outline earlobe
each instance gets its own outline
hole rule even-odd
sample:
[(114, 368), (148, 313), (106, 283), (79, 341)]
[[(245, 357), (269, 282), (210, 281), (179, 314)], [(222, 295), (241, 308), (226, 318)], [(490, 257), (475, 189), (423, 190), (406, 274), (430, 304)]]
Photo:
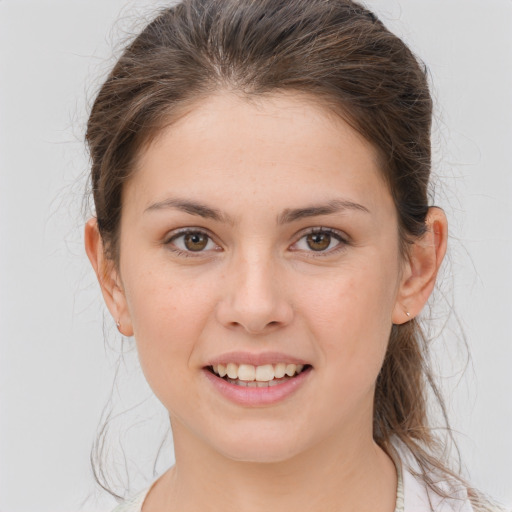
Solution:
[(395, 324), (402, 324), (417, 316), (422, 310), (433, 290), (438, 272), (446, 252), (448, 231), (446, 215), (442, 209), (435, 207), (430, 207), (425, 221), (427, 229), (424, 235), (417, 239), (411, 246), (408, 261), (403, 274), (391, 321)]
[(118, 271), (113, 261), (106, 258), (104, 248), (97, 224), (97, 218), (92, 218), (85, 224), (85, 234), (84, 239), (86, 252), (97, 277), (105, 302), (121, 333), (126, 336), (133, 336), (133, 330), (124, 292)]

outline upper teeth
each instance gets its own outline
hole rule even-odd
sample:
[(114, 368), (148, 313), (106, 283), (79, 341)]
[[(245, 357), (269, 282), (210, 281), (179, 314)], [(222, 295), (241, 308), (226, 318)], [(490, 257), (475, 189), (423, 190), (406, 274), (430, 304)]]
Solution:
[(303, 369), (304, 365), (289, 364), (285, 363), (271, 364), (256, 366), (244, 364), (229, 363), (225, 365), (223, 364), (213, 365), (212, 368), (215, 373), (222, 377), (227, 376), (231, 379), (237, 379), (245, 381), (254, 381), (267, 382), (274, 379), (283, 378), (285, 375), (291, 377), (296, 374), (300, 373)]

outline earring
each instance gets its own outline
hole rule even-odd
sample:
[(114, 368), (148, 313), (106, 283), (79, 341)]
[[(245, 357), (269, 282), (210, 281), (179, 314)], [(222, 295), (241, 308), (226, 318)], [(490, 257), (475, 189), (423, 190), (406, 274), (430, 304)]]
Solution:
[(119, 320), (119, 318), (116, 322), (116, 326), (119, 332), (121, 332), (121, 324)]

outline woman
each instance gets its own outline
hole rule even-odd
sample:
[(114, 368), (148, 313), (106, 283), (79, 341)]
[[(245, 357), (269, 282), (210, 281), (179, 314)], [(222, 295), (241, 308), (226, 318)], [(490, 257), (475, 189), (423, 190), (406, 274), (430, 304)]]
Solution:
[(92, 159), (92, 181), (96, 215), (86, 226), (86, 248), (109, 309), (122, 335), (135, 337), (142, 368), (153, 391), (169, 412), (177, 462), (149, 488), (119, 509), (132, 511), (259, 510), (284, 507), (328, 511), (491, 510), (444, 465), (427, 419), (427, 387), (437, 391), (426, 363), (426, 347), (416, 319), (431, 293), (446, 249), (447, 221), (443, 211), (428, 204), (432, 105), (424, 70), (404, 44), (371, 13), (353, 1), (298, 0), (189, 0), (163, 11), (124, 52), (95, 99), (86, 133)]

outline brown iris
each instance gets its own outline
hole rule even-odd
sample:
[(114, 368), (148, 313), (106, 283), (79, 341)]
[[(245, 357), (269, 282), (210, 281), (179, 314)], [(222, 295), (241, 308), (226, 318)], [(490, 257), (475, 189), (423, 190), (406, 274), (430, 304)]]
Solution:
[(207, 245), (209, 237), (203, 233), (197, 232), (189, 233), (184, 236), (184, 243), (186, 248), (190, 251), (195, 251), (195, 252), (203, 250)]
[(309, 248), (315, 251), (322, 251), (328, 248), (330, 244), (331, 240), (331, 235), (327, 233), (312, 233), (307, 236), (306, 240)]

